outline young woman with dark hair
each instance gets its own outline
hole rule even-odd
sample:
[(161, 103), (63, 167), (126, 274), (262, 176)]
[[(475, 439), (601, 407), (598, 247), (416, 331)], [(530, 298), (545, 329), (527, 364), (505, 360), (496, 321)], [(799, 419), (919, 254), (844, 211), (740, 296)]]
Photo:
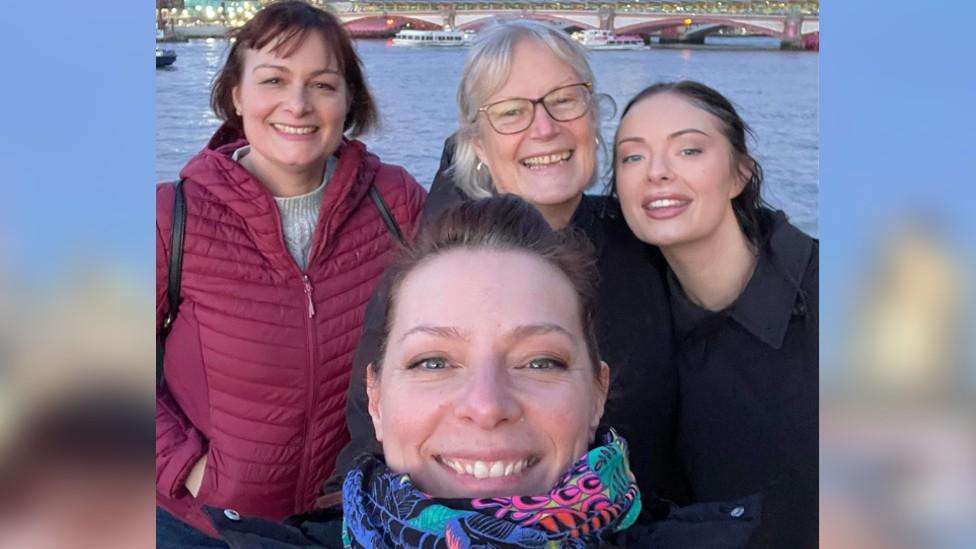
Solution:
[(628, 225), (640, 240), (659, 247), (668, 263), (668, 284), (677, 345), (679, 399), (677, 448), (696, 501), (716, 501), (760, 492), (763, 497), (763, 520), (751, 547), (815, 547), (817, 539), (818, 487), (818, 242), (789, 223), (783, 212), (770, 210), (761, 200), (762, 170), (745, 145), (749, 129), (727, 98), (701, 83), (685, 81), (652, 85), (637, 95), (624, 109), (615, 142), (613, 186)]

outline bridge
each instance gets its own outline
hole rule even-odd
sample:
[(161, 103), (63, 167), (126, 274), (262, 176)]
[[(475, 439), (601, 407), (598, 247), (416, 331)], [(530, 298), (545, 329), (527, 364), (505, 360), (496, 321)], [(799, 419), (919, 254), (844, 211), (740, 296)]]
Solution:
[(791, 9), (770, 10), (764, 1), (761, 9), (748, 9), (752, 2), (731, 2), (742, 9), (722, 8), (723, 2), (656, 2), (642, 3), (638, 0), (610, 2), (568, 1), (520, 2), (490, 1), (392, 2), (380, 1), (332, 2), (328, 5), (352, 31), (394, 32), (403, 27), (431, 29), (475, 30), (494, 20), (519, 18), (546, 21), (570, 30), (601, 29), (614, 31), (619, 34), (660, 35), (662, 40), (703, 43), (705, 36), (731, 29), (740, 29), (750, 34), (776, 37), (786, 48), (801, 48), (819, 40), (819, 12), (815, 9), (802, 9), (796, 4)]
[[(783, 48), (816, 48), (819, 43), (819, 0), (789, 0), (774, 2), (762, 0), (433, 0), (305, 0), (334, 12), (356, 37), (389, 37), (402, 28), (475, 30), (494, 20), (518, 18), (545, 21), (570, 31), (592, 29), (611, 30), (618, 34), (657, 35), (662, 42), (703, 43), (707, 35), (731, 31), (778, 38)], [(253, 15), (253, 6), (235, 7), (216, 0), (157, 0), (158, 28), (168, 28), (186, 36), (220, 36)]]

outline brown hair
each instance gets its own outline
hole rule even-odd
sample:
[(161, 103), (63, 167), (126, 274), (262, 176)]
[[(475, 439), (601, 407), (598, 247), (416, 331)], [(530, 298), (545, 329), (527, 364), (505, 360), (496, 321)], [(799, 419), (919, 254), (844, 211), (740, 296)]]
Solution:
[(409, 273), (429, 260), (452, 250), (463, 249), (474, 249), (524, 252), (539, 258), (554, 266), (568, 279), (578, 297), (580, 318), (588, 354), (598, 381), (600, 369), (595, 320), (597, 300), (597, 273), (594, 249), (586, 237), (571, 227), (560, 230), (553, 230), (536, 208), (516, 195), (506, 194), (483, 199), (463, 202), (443, 212), (434, 223), (425, 225), (412, 248), (404, 249), (399, 258), (389, 269), (390, 286), (385, 305), (387, 315), (375, 368), (378, 374), (385, 351), (400, 287)]
[(285, 0), (270, 4), (262, 9), (244, 25), (230, 32), (233, 42), (225, 63), (215, 77), (211, 91), (210, 105), (217, 117), (238, 128), (242, 128), (242, 119), (236, 112), (233, 100), (233, 89), (240, 84), (244, 61), (244, 54), (247, 49), (260, 50), (275, 41), (271, 51), (284, 57), (292, 55), (304, 41), (310, 32), (319, 32), (326, 44), (328, 50), (334, 54), (350, 94), (350, 106), (342, 129), (354, 137), (371, 130), (378, 123), (378, 112), (367, 86), (360, 60), (345, 29), (334, 15), (299, 0)]

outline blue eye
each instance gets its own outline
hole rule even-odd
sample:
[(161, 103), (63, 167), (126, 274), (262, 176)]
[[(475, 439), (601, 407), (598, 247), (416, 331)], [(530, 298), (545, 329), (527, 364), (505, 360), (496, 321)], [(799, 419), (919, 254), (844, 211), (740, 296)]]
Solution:
[(680, 151), (680, 155), (685, 156), (694, 156), (702, 153), (701, 149), (693, 148), (685, 148)]
[(534, 359), (526, 363), (525, 368), (532, 370), (564, 369), (567, 368), (566, 364), (558, 360), (547, 358), (537, 358), (539, 359)]
[(447, 360), (439, 357), (432, 357), (419, 360), (409, 365), (407, 369), (436, 370), (440, 370), (448, 368), (449, 365)]
[(621, 164), (626, 164), (635, 162), (640, 161), (643, 157), (638, 154), (634, 154), (625, 156), (621, 160)]

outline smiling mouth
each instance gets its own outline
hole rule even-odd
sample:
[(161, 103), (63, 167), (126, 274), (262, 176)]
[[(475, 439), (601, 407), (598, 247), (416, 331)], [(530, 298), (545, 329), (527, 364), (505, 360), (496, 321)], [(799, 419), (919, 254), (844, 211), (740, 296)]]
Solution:
[(435, 456), (435, 459), (460, 475), (468, 475), (480, 480), (491, 478), (498, 478), (516, 475), (534, 466), (541, 460), (537, 457), (530, 457), (519, 460), (503, 461), (468, 460), (441, 456)]
[(676, 207), (685, 205), (691, 202), (687, 200), (669, 199), (658, 199), (654, 200), (647, 204), (646, 209), (655, 209)]
[(313, 133), (320, 128), (317, 126), (293, 126), (273, 123), (271, 124), (273, 128), (283, 133), (294, 135), (307, 135)]
[(542, 169), (568, 161), (573, 156), (573, 151), (568, 150), (562, 152), (531, 157), (526, 158), (521, 160), (520, 163), (531, 170), (534, 169)]

